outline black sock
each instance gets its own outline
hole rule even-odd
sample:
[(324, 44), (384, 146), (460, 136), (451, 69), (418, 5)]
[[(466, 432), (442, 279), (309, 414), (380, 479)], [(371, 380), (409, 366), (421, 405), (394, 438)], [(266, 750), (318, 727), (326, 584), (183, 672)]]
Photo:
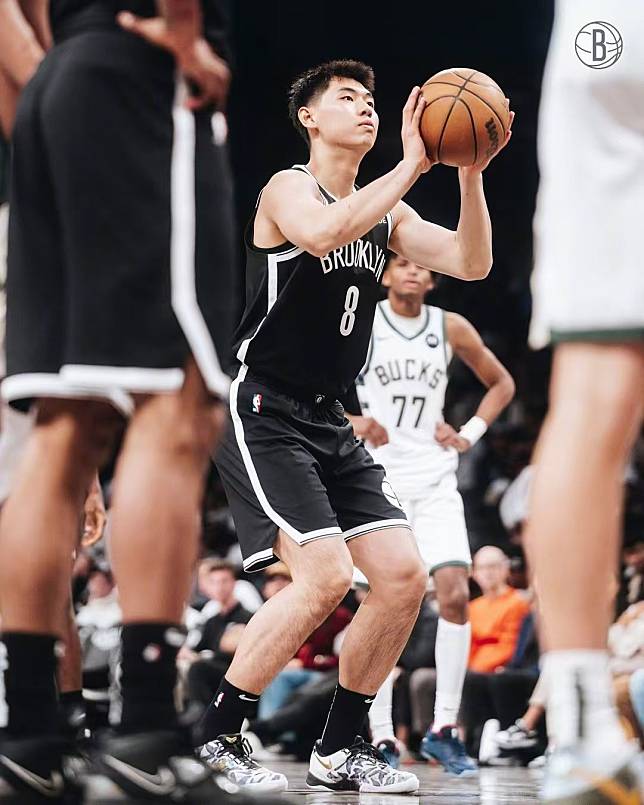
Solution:
[(366, 717), (375, 696), (370, 696), (345, 689), (338, 683), (322, 738), (320, 750), (320, 754), (324, 756), (330, 755), (353, 744), (356, 735), (360, 734)]
[(184, 640), (185, 632), (181, 626), (169, 623), (132, 623), (123, 625), (122, 634), (121, 684), (123, 704), (120, 728), (122, 732), (142, 732), (161, 728), (172, 729), (178, 725), (174, 697), (174, 690), (177, 676), (176, 665), (177, 653)]
[(247, 692), (234, 686), (224, 677), (212, 701), (204, 714), (196, 732), (196, 743), (201, 744), (211, 741), (222, 734), (232, 734), (240, 732), (244, 718), (251, 718), (256, 712), (259, 695)]
[(8, 666), (5, 672), (6, 699), (9, 711), (8, 733), (17, 737), (36, 735), (53, 734), (57, 732), (58, 722), (58, 706), (55, 676), (56, 669), (55, 646), (58, 639), (55, 635), (36, 634), (17, 632), (5, 632), (2, 637), (7, 653)]

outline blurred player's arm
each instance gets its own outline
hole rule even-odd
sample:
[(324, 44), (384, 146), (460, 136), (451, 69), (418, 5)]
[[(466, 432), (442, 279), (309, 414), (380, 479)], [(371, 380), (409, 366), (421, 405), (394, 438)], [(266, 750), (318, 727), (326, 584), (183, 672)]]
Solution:
[(452, 446), (462, 453), (470, 448), (485, 432), (489, 426), (514, 398), (515, 386), (513, 379), (508, 371), (488, 347), (484, 343), (477, 331), (469, 321), (460, 315), (451, 313), (445, 313), (446, 323), (446, 336), (454, 352), (475, 374), (487, 390), (479, 405), (475, 415), (457, 432), (448, 423), (438, 423), (435, 436), (437, 441), (445, 447)]
[(255, 237), (257, 241), (275, 241), (275, 245), (287, 240), (316, 257), (323, 257), (332, 251), (360, 238), (381, 221), (397, 204), (422, 174), (432, 167), (419, 132), (419, 121), (426, 104), (417, 87), (413, 89), (403, 110), (403, 122), (401, 134), (403, 146), (403, 158), (391, 171), (344, 198), (330, 205), (325, 204), (321, 198), (315, 181), (304, 172), (288, 170), (274, 175), (263, 192), (255, 225)]
[(363, 412), (357, 392), (355, 382), (341, 399), (345, 409), (345, 414), (347, 418), (352, 424), (355, 436), (375, 447), (378, 447), (388, 443), (389, 439), (387, 431), (376, 419)]
[(119, 24), (125, 29), (142, 37), (152, 44), (172, 53), (182, 74), (192, 83), (193, 92), (185, 105), (191, 109), (198, 109), (213, 104), (221, 106), (225, 103), (230, 82), (230, 71), (226, 62), (215, 53), (203, 35), (203, 20), (200, 0), (157, 0), (158, 17), (142, 18), (126, 11), (122, 12), (118, 15)]
[(20, 93), (39, 65), (50, 42), (49, 31), (46, 18), (46, 0), (25, 0), (21, 3), (16, 0), (0, 0), (0, 127), (7, 140), (11, 135)]
[(44, 0), (37, 0), (24, 4), (24, 10), (18, 0), (0, 0), (0, 68), (19, 91), (27, 84), (44, 56), (47, 42), (40, 42), (35, 25), (41, 9), (46, 7)]

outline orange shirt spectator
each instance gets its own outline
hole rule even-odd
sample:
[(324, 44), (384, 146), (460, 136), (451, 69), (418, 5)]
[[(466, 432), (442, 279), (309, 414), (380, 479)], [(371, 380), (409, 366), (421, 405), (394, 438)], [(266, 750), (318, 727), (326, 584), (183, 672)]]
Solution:
[(530, 608), (528, 601), (519, 592), (508, 585), (509, 561), (505, 555), (499, 548), (492, 546), (485, 546), (478, 551), (474, 558), (473, 574), (483, 593), (481, 597), (471, 601), (469, 614), (472, 633), (471, 647), (468, 668), (473, 671), (484, 673), (494, 672), (497, 667), (504, 666), (511, 658), (515, 649), (522, 621)]

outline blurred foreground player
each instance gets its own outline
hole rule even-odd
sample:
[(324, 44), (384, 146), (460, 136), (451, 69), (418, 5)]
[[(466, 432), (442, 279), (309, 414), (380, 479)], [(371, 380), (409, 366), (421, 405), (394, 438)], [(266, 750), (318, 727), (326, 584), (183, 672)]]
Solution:
[(339, 682), (323, 735), (314, 747), (307, 782), (312, 788), (399, 793), (417, 790), (417, 776), (392, 769), (376, 749), (358, 737), (373, 697), (399, 657), (415, 621), (426, 586), (426, 572), (404, 514), (381, 468), (358, 442), (337, 398), (352, 384), (365, 360), (388, 246), (420, 264), (462, 279), (483, 279), (491, 268), (491, 228), (480, 175), (484, 166), (460, 170), (461, 212), (456, 233), (423, 220), (400, 199), (431, 166), (419, 133), (419, 121), (426, 103), (414, 87), (403, 110), (402, 133), (403, 158), (391, 171), (359, 190), (354, 185), (361, 161), (375, 143), (378, 128), (372, 69), (350, 60), (327, 63), (305, 72), (292, 84), (289, 109), (293, 123), (310, 148), (310, 162), (276, 173), (264, 188), (247, 231), (247, 306), (237, 333), (237, 355), (242, 365), (231, 389), (231, 422), (217, 460), (235, 522), (246, 570), (258, 570), (281, 558), (291, 571), (294, 582), (265, 603), (248, 624), (231, 665), (203, 721), (201, 757), (247, 786), (285, 787), (286, 780), (233, 753), (245, 715), (267, 685), (348, 592), (355, 563), (369, 580), (370, 590), (347, 631), (340, 656)]
[[(471, 634), (468, 616), (470, 553), (462, 500), (457, 488), (458, 455), (470, 449), (511, 401), (515, 385), (509, 373), (483, 342), (475, 328), (460, 315), (424, 304), (425, 295), (436, 286), (431, 272), (395, 254), (388, 262), (383, 282), (388, 289), (388, 298), (377, 306), (367, 360), (356, 383), (357, 400), (362, 416), (349, 416), (357, 436), (365, 439), (375, 461), (384, 467), (414, 531), (424, 563), (435, 584), (439, 615), (436, 643), (436, 692), (434, 720), (421, 745), (421, 755), (438, 760), (449, 773), (460, 775), (476, 774), (477, 766), (468, 756), (455, 731), (469, 655)], [(447, 371), (454, 354), (464, 361), (488, 389), (475, 414), (458, 432), (444, 420), (443, 411), (448, 380)], [(391, 675), (382, 686), (368, 715), (374, 744), (395, 747), (391, 708), (393, 681)], [(357, 571), (357, 581), (365, 580)]]
[[(619, 0), (608, 5), (600, 0), (559, 0), (544, 81), (539, 138), (541, 181), (535, 225), (537, 241), (532, 342), (540, 347), (549, 336), (555, 345), (550, 408), (536, 451), (536, 469), (528, 533), (530, 553), (539, 587), (546, 653), (544, 668), (550, 681), (547, 707), (548, 729), (555, 748), (543, 790), (543, 801), (565, 805), (644, 802), (635, 748), (624, 738), (612, 697), (606, 643), (611, 614), (611, 581), (616, 569), (625, 462), (641, 425), (644, 400), (644, 277), (641, 236), (644, 213), (644, 5), (636, 0)], [(593, 70), (576, 57), (574, 45), (578, 33), (591, 20), (606, 20), (623, 35), (623, 52), (616, 62)], [(595, 35), (597, 67), (615, 54), (615, 36), (604, 29)], [(591, 33), (586, 40), (588, 52), (593, 46)]]
[[(52, 0), (50, 14), (55, 43), (21, 97), (14, 129), (8, 279), (7, 376), (1, 389), (5, 400), (36, 410), (36, 423), (0, 522), (0, 602), (7, 655), (8, 733), (0, 748), (0, 773), (21, 803), (29, 797), (68, 801), (77, 789), (64, 770), (65, 745), (58, 739), (54, 676), (58, 615), (68, 593), (79, 513), (93, 474), (108, 454), (123, 414), (132, 415), (114, 479), (112, 554), (124, 617), (122, 663), (123, 715), (119, 733), (107, 742), (99, 756), (100, 781), (132, 796), (195, 802), (222, 795), (209, 769), (195, 760), (178, 726), (173, 700), (176, 655), (184, 637), (180, 625), (196, 550), (198, 516), (204, 472), (221, 420), (221, 403), (229, 388), (217, 355), (227, 350), (231, 222), (230, 181), (220, 134), (210, 126), (213, 107), (224, 102), (228, 83), (225, 3), (169, 0), (156, 7), (152, 2), (131, 3), (145, 20), (126, 13), (118, 24), (113, 3)], [(186, 91), (185, 77), (192, 81), (193, 96)]]

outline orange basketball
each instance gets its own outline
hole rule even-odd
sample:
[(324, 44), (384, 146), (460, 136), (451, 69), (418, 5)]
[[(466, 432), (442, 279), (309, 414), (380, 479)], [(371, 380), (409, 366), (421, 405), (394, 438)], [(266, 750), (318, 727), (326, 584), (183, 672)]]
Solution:
[(502, 89), (484, 73), (468, 68), (451, 68), (438, 73), (426, 81), (421, 90), (427, 104), (421, 119), (420, 130), (430, 159), (452, 166), (461, 167), (476, 165), (490, 158), (504, 142), (510, 119), (509, 104)]

